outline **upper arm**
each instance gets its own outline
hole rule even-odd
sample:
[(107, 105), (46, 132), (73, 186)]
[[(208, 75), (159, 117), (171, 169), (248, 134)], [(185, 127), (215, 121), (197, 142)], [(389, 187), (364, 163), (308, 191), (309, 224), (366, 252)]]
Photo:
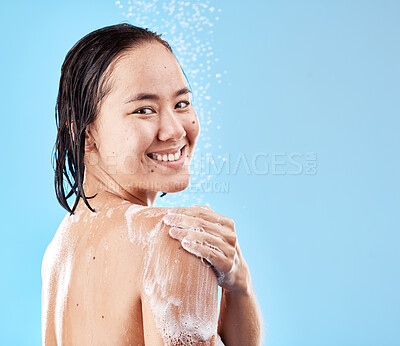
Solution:
[(141, 279), (142, 299), (142, 308), (145, 340), (145, 344), (156, 345), (163, 345), (167, 344), (176, 345), (184, 344), (199, 345), (214, 345), (217, 337), (218, 313), (218, 283), (212, 268), (206, 267), (199, 258), (183, 249), (180, 242), (169, 236), (169, 227), (161, 222), (162, 214), (150, 220), (141, 220), (142, 225), (150, 235), (147, 242), (143, 262), (143, 270)]

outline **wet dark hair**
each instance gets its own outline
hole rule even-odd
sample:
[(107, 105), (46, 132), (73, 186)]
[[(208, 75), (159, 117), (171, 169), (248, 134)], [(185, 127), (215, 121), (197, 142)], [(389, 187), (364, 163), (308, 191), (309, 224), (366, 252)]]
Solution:
[[(62, 67), (55, 114), (58, 133), (54, 148), (53, 165), (55, 173), (55, 190), (58, 202), (72, 215), (74, 212), (81, 197), (89, 209), (94, 211), (87, 200), (96, 196), (86, 197), (83, 188), (84, 172), (85, 128), (94, 121), (98, 114), (100, 102), (111, 90), (109, 79), (115, 61), (127, 50), (148, 42), (159, 42), (172, 52), (171, 46), (156, 33), (147, 29), (124, 23), (102, 28), (90, 33), (78, 41), (67, 54)], [(67, 201), (73, 194), (77, 195), (71, 209)], [(67, 188), (63, 186), (66, 181)]]

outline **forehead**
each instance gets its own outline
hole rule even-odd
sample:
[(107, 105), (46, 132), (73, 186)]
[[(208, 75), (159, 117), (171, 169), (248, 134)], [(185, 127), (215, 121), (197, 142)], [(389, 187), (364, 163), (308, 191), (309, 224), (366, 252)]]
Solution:
[(141, 92), (146, 91), (157, 92), (157, 88), (161, 92), (169, 87), (173, 87), (174, 91), (178, 86), (186, 86), (186, 80), (179, 64), (173, 54), (165, 47), (161, 44), (156, 42), (154, 43), (147, 43), (126, 51), (120, 57), (115, 64), (111, 76), (115, 88), (121, 91), (125, 90), (130, 92), (135, 91)]

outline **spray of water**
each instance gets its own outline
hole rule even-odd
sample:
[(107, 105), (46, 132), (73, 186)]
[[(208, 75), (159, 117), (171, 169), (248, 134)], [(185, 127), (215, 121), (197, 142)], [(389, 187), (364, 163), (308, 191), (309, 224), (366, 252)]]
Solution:
[[(194, 1), (172, 0), (168, 1), (154, 0), (130, 0), (124, 1), (118, 0), (114, 3), (119, 7), (126, 20), (135, 25), (147, 28), (160, 34), (168, 41), (190, 82), (193, 94), (193, 104), (198, 114), (202, 129), (194, 155), (191, 168), (191, 182), (189, 188), (177, 194), (169, 194), (157, 201), (157, 205), (167, 207), (171, 206), (196, 204), (201, 205), (210, 205), (206, 200), (207, 188), (207, 182), (213, 178), (204, 168), (205, 162), (211, 158), (210, 147), (219, 140), (209, 138), (209, 128), (216, 125), (216, 129), (220, 129), (218, 122), (217, 106), (221, 103), (217, 98), (212, 98), (209, 92), (210, 87), (213, 83), (222, 84), (222, 77), (227, 71), (221, 73), (218, 69), (218, 59), (215, 55), (213, 49), (213, 32), (215, 22), (219, 20), (222, 10), (214, 6), (210, 0)], [(217, 145), (219, 151), (222, 145)]]

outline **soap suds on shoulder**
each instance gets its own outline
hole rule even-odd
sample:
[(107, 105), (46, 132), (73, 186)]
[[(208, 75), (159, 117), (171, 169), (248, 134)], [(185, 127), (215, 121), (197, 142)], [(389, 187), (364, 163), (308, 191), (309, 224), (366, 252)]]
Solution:
[[(188, 275), (186, 271), (179, 271), (180, 266), (185, 264), (176, 258), (171, 258), (174, 254), (169, 250), (161, 251), (162, 247), (156, 246), (160, 240), (157, 235), (164, 230), (165, 225), (160, 219), (151, 230), (134, 220), (138, 212), (143, 210), (143, 215), (148, 218), (160, 217), (166, 213), (166, 208), (152, 208), (134, 205), (125, 212), (129, 238), (131, 242), (146, 248), (143, 260), (142, 282), (146, 299), (149, 303), (154, 316), (157, 328), (162, 334), (165, 341), (172, 345), (194, 345), (199, 341), (213, 340), (212, 344), (223, 345), (217, 333), (218, 319), (218, 290), (206, 283), (215, 280), (213, 271), (206, 271), (205, 276), (200, 277), (197, 282), (187, 287), (187, 292), (176, 293), (175, 285), (187, 282), (188, 276), (193, 278), (197, 276), (202, 264), (199, 259), (197, 266), (190, 269)], [(210, 318), (210, 311), (216, 312)], [(208, 305), (202, 300), (208, 299)], [(192, 292), (194, 286), (197, 292)], [(195, 296), (197, 301), (192, 301)], [(167, 267), (173, 265), (174, 268)]]
[(130, 242), (135, 244), (146, 245), (148, 241), (147, 240), (148, 236), (147, 234), (143, 234), (142, 227), (143, 226), (139, 224), (136, 228), (133, 224), (134, 222), (134, 216), (139, 212), (144, 209), (149, 207), (133, 204), (126, 210), (125, 215), (128, 233), (128, 235)]

